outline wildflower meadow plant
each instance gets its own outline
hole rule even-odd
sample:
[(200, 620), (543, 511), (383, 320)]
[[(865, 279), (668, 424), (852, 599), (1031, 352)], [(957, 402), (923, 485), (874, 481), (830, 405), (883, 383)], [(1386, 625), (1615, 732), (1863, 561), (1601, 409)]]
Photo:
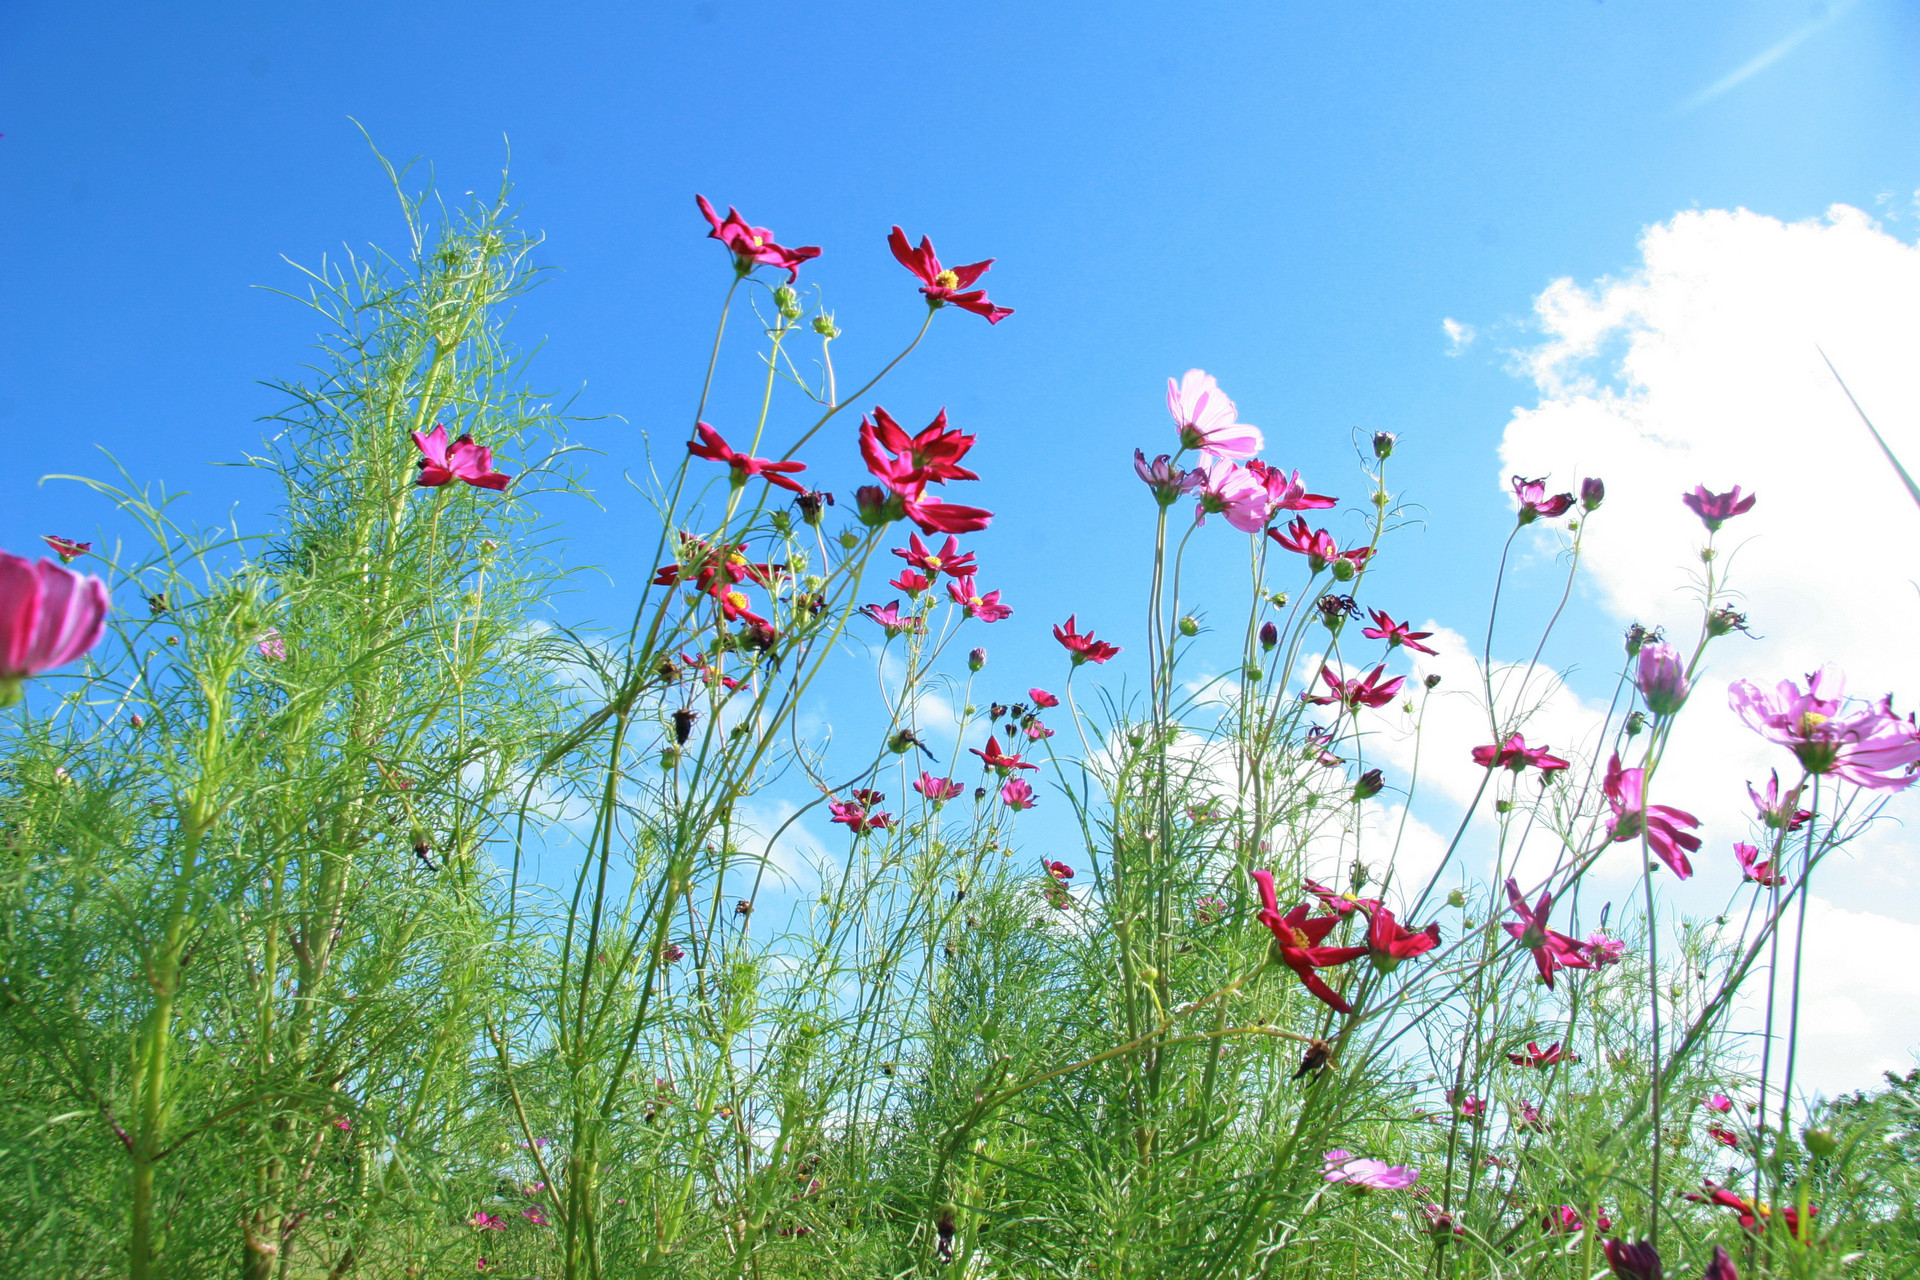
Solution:
[[(1571, 586), (1608, 516), (1600, 478), (1520, 478), (1471, 687), (1443, 688), (1431, 626), (1376, 589), (1407, 510), (1388, 470), (1410, 445), (1386, 431), (1361, 442), (1358, 505), (1314, 491), (1203, 369), (1167, 380), (1168, 424), (1141, 395), (1133, 535), (1148, 569), (1144, 624), (1004, 589), (990, 536), (997, 480), (972, 468), (976, 426), (898, 399), (887, 375), (959, 311), (1015, 335), (981, 283), (993, 259), (951, 267), (897, 227), (862, 248), (797, 247), (698, 196), (679, 253), (714, 253), (713, 345), (676, 414), (621, 440), (653, 520), (624, 573), (627, 612), (602, 632), (559, 626), (548, 604), (568, 573), (553, 521), (590, 474), (503, 332), (506, 304), (539, 279), (503, 194), (462, 211), (405, 196), (407, 251), (320, 264), (297, 296), (324, 329), (312, 376), (286, 384), (264, 468), (286, 492), (276, 523), (257, 530), (193, 527), (165, 492), (126, 477), (84, 487), (128, 536), (45, 540), (61, 563), (0, 557), (0, 838), (8, 946), (0, 957), (0, 1049), (11, 1077), (0, 1163), (0, 1273), (16, 1275), (860, 1277), (1802, 1276), (1912, 1257), (1920, 1182), (1886, 1153), (1911, 1089), (1819, 1107), (1798, 1088), (1800, 950), (1811, 880), (1920, 770), (1920, 729), (1886, 700), (1850, 700), (1840, 673), (1732, 686), (1732, 707), (1788, 771), (1751, 784), (1752, 830), (1708, 833), (1662, 767), (1713, 648), (1744, 631), (1713, 543), (1760, 498), (1699, 488), (1683, 498), (1705, 529), (1697, 639), (1632, 632), (1604, 723), (1583, 738), (1529, 724), (1558, 612), (1521, 666), (1492, 661), (1515, 547), (1558, 550)], [(926, 314), (845, 394), (822, 284), (843, 252), (904, 266)], [(1437, 860), (1401, 848), (1433, 697), (1466, 698), (1485, 724), (1457, 761), (1478, 788)], [(980, 628), (1051, 626), (1048, 666), (1003, 673)], [(1692, 875), (1735, 896), (1724, 917), (1677, 920), (1662, 889)], [(1638, 876), (1634, 900), (1593, 909), (1595, 865), (1627, 854)], [(1728, 1026), (1741, 991), (1761, 992), (1765, 1034), (1751, 1042)], [(753, 371), (750, 399), (713, 394), (738, 369)]]

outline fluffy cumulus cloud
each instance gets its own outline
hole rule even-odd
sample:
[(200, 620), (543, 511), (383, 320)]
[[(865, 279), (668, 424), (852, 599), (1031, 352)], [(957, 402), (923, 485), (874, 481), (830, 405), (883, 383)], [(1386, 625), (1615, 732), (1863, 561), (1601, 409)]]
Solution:
[[(1920, 513), (1821, 358), (1824, 350), (1909, 471), (1920, 456), (1920, 248), (1887, 233), (1863, 212), (1838, 205), (1823, 218), (1790, 224), (1743, 210), (1686, 212), (1644, 234), (1640, 266), (1616, 280), (1554, 282), (1535, 303), (1544, 340), (1517, 357), (1539, 392), (1538, 404), (1516, 411), (1503, 439), (1501, 474), (1550, 475), (1559, 489), (1588, 474), (1607, 479), (1607, 505), (1588, 527), (1587, 572), (1603, 608), (1617, 619), (1657, 624), (1689, 643), (1698, 632), (1701, 524), (1677, 499), (1694, 485), (1757, 492), (1760, 502), (1719, 534), (1720, 560), (1756, 635), (1721, 641), (1684, 717), (1656, 799), (1698, 811), (1709, 839), (1692, 892), (1725, 891), (1727, 847), (1746, 832), (1744, 781), (1793, 762), (1746, 732), (1726, 708), (1727, 682), (1745, 676), (1767, 683), (1831, 662), (1846, 672), (1853, 692), (1911, 709), (1920, 693), (1912, 639), (1920, 630)], [(1855, 972), (1856, 936), (1903, 936), (1920, 928), (1914, 849), (1901, 824), (1888, 820), (1862, 840), (1826, 892), (1845, 886), (1851, 905), (1820, 901), (1809, 928), (1807, 961), (1817, 999), (1847, 1048), (1809, 1060), (1817, 1086), (1832, 1090), (1872, 1084), (1881, 1068), (1910, 1065), (1920, 1040), (1920, 971), (1898, 972), (1871, 1001), (1824, 989), (1828, 976)], [(1574, 701), (1541, 728), (1578, 738), (1585, 710)], [(1890, 819), (1913, 818), (1920, 808), (1906, 795), (1890, 806)]]

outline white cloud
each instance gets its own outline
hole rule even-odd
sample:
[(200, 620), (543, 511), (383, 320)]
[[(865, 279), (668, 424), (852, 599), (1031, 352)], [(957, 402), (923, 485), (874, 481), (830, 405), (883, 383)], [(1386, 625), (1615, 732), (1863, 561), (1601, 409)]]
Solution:
[[(1683, 900), (1689, 907), (1725, 886), (1727, 846), (1746, 834), (1745, 780), (1792, 761), (1742, 728), (1726, 707), (1726, 684), (1740, 676), (1770, 683), (1832, 661), (1849, 675), (1855, 694), (1893, 693), (1909, 709), (1920, 694), (1909, 637), (1920, 631), (1920, 566), (1913, 555), (1920, 514), (1821, 360), (1823, 348), (1910, 471), (1920, 451), (1920, 249), (1887, 234), (1860, 210), (1836, 205), (1824, 218), (1789, 224), (1743, 210), (1686, 212), (1645, 232), (1639, 268), (1585, 287), (1560, 279), (1535, 302), (1545, 341), (1517, 356), (1541, 394), (1535, 407), (1516, 410), (1502, 443), (1502, 474), (1549, 475), (1555, 488), (1573, 488), (1585, 474), (1607, 480), (1607, 504), (1587, 525), (1586, 574), (1614, 618), (1659, 624), (1689, 646), (1698, 633), (1701, 524), (1677, 499), (1696, 484), (1758, 493), (1757, 506), (1722, 529), (1720, 560), (1756, 635), (1719, 640), (1680, 724), (1655, 797), (1699, 813), (1707, 841)], [(1853, 990), (1861, 945), (1841, 943), (1839, 925), (1858, 914), (1822, 902), (1809, 922), (1810, 998), (1822, 1003), (1832, 1047), (1808, 1048), (1809, 1084), (1831, 1091), (1871, 1083), (1883, 1066), (1906, 1066), (1920, 1038), (1920, 970), (1891, 969), (1872, 992)], [(1852, 919), (1869, 932), (1920, 939), (1920, 901), (1898, 825), (1884, 824), (1856, 847), (1854, 859), (1822, 874), (1885, 914)], [(1917, 806), (1903, 795), (1890, 812), (1912, 816)], [(1835, 923), (1832, 938), (1814, 931), (1814, 918)]]
[(1457, 321), (1448, 316), (1440, 323), (1449, 340), (1449, 348), (1446, 354), (1450, 356), (1458, 356), (1474, 341), (1477, 335), (1474, 326)]

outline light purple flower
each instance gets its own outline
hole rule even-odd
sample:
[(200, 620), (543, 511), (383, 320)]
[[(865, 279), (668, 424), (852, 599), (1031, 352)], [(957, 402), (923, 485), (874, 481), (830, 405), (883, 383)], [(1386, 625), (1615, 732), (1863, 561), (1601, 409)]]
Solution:
[(1716, 532), (1726, 520), (1747, 513), (1756, 503), (1757, 495), (1749, 494), (1742, 498), (1740, 486), (1736, 485), (1729, 493), (1713, 494), (1702, 485), (1697, 485), (1693, 492), (1682, 496), (1683, 503), (1702, 519), (1709, 532)]
[(1892, 711), (1890, 696), (1877, 703), (1847, 709), (1844, 675), (1830, 665), (1810, 675), (1805, 693), (1791, 680), (1782, 680), (1770, 694), (1747, 680), (1735, 681), (1729, 691), (1729, 705), (1752, 729), (1769, 740), (1791, 749), (1809, 773), (1835, 775), (1859, 786), (1877, 790), (1899, 790), (1913, 783), (1920, 760), (1920, 733), (1911, 716), (1903, 720)]
[(1345, 1184), (1365, 1189), (1396, 1190), (1410, 1188), (1418, 1182), (1419, 1172), (1417, 1168), (1401, 1165), (1391, 1165), (1384, 1161), (1371, 1158), (1356, 1158), (1344, 1150), (1336, 1149), (1324, 1153), (1325, 1181)]
[(1625, 940), (1611, 938), (1603, 932), (1597, 931), (1587, 936), (1582, 953), (1597, 968), (1619, 963), (1626, 948)]
[(1248, 459), (1258, 453), (1264, 445), (1263, 435), (1257, 427), (1238, 422), (1235, 404), (1222, 393), (1213, 377), (1198, 369), (1191, 369), (1178, 383), (1169, 378), (1167, 403), (1184, 447), (1198, 449), (1209, 459), (1220, 461)]
[(283, 637), (279, 630), (271, 628), (256, 638), (256, 648), (261, 655), (271, 661), (285, 661), (288, 651)]
[(1149, 464), (1143, 451), (1136, 449), (1134, 466), (1138, 476), (1153, 492), (1162, 506), (1171, 505), (1185, 489), (1187, 470), (1174, 464), (1168, 454), (1160, 454)]
[(1678, 652), (1669, 645), (1661, 642), (1643, 645), (1638, 656), (1638, 686), (1650, 711), (1657, 715), (1671, 715), (1679, 711), (1689, 697), (1690, 689), (1683, 662)]
[(1268, 512), (1268, 498), (1265, 486), (1250, 473), (1228, 461), (1215, 458), (1188, 473), (1185, 485), (1189, 491), (1199, 490), (1200, 498), (1196, 508), (1196, 524), (1204, 524), (1207, 514), (1223, 514), (1231, 525), (1245, 532), (1257, 532), (1265, 525)]

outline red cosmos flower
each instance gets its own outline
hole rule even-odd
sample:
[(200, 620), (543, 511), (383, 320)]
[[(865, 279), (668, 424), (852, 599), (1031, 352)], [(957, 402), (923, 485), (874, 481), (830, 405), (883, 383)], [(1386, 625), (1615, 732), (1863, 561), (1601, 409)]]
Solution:
[(964, 785), (948, 778), (936, 777), (929, 772), (923, 771), (919, 779), (913, 784), (913, 788), (928, 799), (937, 803), (957, 797), (965, 790)]
[[(1711, 1204), (1736, 1210), (1741, 1226), (1750, 1231), (1758, 1231), (1760, 1220), (1772, 1218), (1775, 1210), (1766, 1206), (1759, 1206), (1728, 1189), (1719, 1186), (1709, 1179), (1703, 1182), (1704, 1195), (1687, 1194), (1686, 1198), (1694, 1202)], [(1792, 1236), (1799, 1238), (1801, 1225), (1797, 1207), (1787, 1206), (1778, 1210)], [(1808, 1219), (1817, 1216), (1818, 1207), (1809, 1205)]]
[(895, 578), (889, 581), (889, 585), (910, 595), (917, 598), (920, 593), (927, 590), (931, 584), (929, 578), (912, 569), (905, 569)]
[(1574, 505), (1575, 499), (1571, 493), (1562, 493), (1550, 497), (1546, 496), (1544, 479), (1527, 480), (1515, 475), (1512, 479), (1512, 486), (1520, 505), (1518, 517), (1519, 523), (1524, 525), (1542, 517), (1553, 518), (1564, 514)]
[(884, 629), (889, 639), (894, 638), (906, 632), (924, 630), (924, 621), (914, 614), (903, 617), (899, 614), (900, 603), (896, 601), (884, 606), (873, 604), (863, 606), (857, 611)]
[(1620, 1239), (1608, 1239), (1603, 1242), (1605, 1257), (1617, 1280), (1664, 1280), (1661, 1260), (1653, 1244), (1648, 1241), (1632, 1244)]
[(788, 270), (790, 284), (797, 278), (797, 268), (801, 263), (819, 256), (821, 249), (811, 246), (788, 249), (775, 243), (773, 232), (765, 228), (749, 226), (730, 206), (725, 221), (719, 218), (712, 205), (703, 195), (696, 195), (697, 204), (712, 228), (708, 237), (719, 240), (734, 254), (736, 270), (742, 275), (749, 274), (758, 265), (769, 265)]
[(807, 492), (804, 486), (788, 478), (788, 474), (804, 471), (807, 464), (796, 461), (781, 461), (749, 456), (734, 449), (708, 423), (700, 422), (695, 425), (699, 440), (688, 442), (687, 449), (692, 456), (722, 462), (732, 469), (731, 483), (737, 489), (750, 478), (757, 476), (778, 487), (797, 493)]
[(437, 487), (457, 478), (472, 486), (497, 491), (505, 489), (511, 482), (512, 477), (493, 471), (491, 449), (475, 444), (470, 435), (464, 433), (449, 445), (445, 426), (437, 423), (429, 433), (412, 432), (412, 436), (421, 452), (417, 484), (422, 487)]
[(1552, 904), (1552, 894), (1544, 889), (1536, 905), (1529, 909), (1514, 879), (1510, 878), (1505, 882), (1510, 904), (1522, 923), (1504, 923), (1502, 928), (1532, 953), (1541, 978), (1551, 990), (1553, 983), (1553, 973), (1560, 968), (1587, 969), (1594, 967), (1578, 940), (1549, 928), (1546, 923)]
[(1039, 766), (1024, 761), (1020, 756), (1007, 754), (1002, 752), (996, 736), (990, 735), (985, 749), (969, 749), (971, 753), (981, 757), (984, 766), (996, 770), (1003, 778), (1016, 769), (1037, 770)]
[(1565, 1062), (1571, 1064), (1577, 1063), (1581, 1060), (1577, 1055), (1563, 1052), (1560, 1042), (1555, 1042), (1545, 1050), (1541, 1050), (1536, 1042), (1529, 1042), (1524, 1053), (1511, 1053), (1507, 1055), (1512, 1065), (1544, 1069)]
[(1339, 915), (1331, 915), (1309, 919), (1309, 906), (1300, 904), (1284, 916), (1279, 913), (1272, 872), (1257, 869), (1251, 873), (1260, 891), (1263, 905), (1259, 915), (1260, 922), (1272, 932), (1276, 941), (1279, 961), (1293, 970), (1312, 994), (1339, 1013), (1352, 1013), (1352, 1006), (1314, 973), (1314, 969), (1331, 967), (1346, 963), (1367, 953), (1366, 946), (1335, 947), (1322, 945), (1324, 938), (1342, 920)]
[(1043, 868), (1049, 876), (1062, 881), (1072, 879), (1075, 873), (1072, 868), (1062, 862), (1056, 861), (1043, 861)]
[(1357, 909), (1369, 912), (1380, 909), (1383, 905), (1380, 900), (1359, 898), (1350, 893), (1341, 893), (1310, 879), (1303, 881), (1304, 890), (1319, 899), (1325, 906), (1344, 917)]
[(1513, 1124), (1515, 1128), (1544, 1134), (1549, 1128), (1539, 1108), (1529, 1101), (1520, 1100), (1513, 1109)]
[(999, 602), (1001, 593), (998, 589), (981, 594), (972, 573), (949, 583), (948, 590), (951, 599), (962, 606), (967, 616), (977, 618), (988, 624), (1011, 616), (1013, 610)]
[(907, 237), (899, 226), (893, 226), (888, 243), (895, 258), (924, 283), (921, 292), (927, 297), (930, 308), (936, 308), (950, 304), (983, 317), (993, 325), (1012, 313), (1012, 309), (997, 306), (987, 299), (983, 289), (970, 289), (976, 280), (988, 270), (995, 259), (944, 269), (928, 237), (923, 236), (918, 249), (910, 247)]
[(862, 788), (851, 791), (852, 798), (864, 807), (872, 810), (885, 801), (884, 793), (874, 789)]
[(1739, 1139), (1734, 1133), (1723, 1127), (1715, 1125), (1708, 1125), (1705, 1132), (1717, 1142), (1723, 1145), (1736, 1150), (1740, 1147)]
[(1757, 501), (1757, 495), (1749, 494), (1742, 499), (1740, 486), (1736, 485), (1730, 492), (1718, 495), (1711, 493), (1703, 486), (1697, 486), (1693, 492), (1682, 496), (1683, 503), (1699, 517), (1710, 532), (1716, 532), (1725, 521), (1750, 511)]
[(1505, 767), (1518, 774), (1530, 767), (1537, 767), (1545, 774), (1568, 768), (1569, 761), (1550, 754), (1545, 744), (1529, 749), (1522, 734), (1515, 733), (1503, 744), (1476, 747), (1472, 751), (1472, 760), (1485, 768)]
[[(910, 534), (909, 548), (894, 548), (891, 553), (906, 560), (913, 568), (924, 570), (930, 578), (942, 573), (952, 578), (959, 578), (976, 573), (974, 553), (963, 553), (959, 550), (957, 538), (950, 535), (937, 553), (931, 552), (917, 534)], [(973, 478), (970, 472), (966, 478)]]
[(1395, 621), (1382, 610), (1374, 609), (1369, 612), (1375, 626), (1362, 629), (1362, 635), (1366, 638), (1386, 641), (1390, 647), (1403, 646), (1420, 653), (1436, 656), (1436, 651), (1418, 642), (1430, 637), (1433, 633), (1429, 631), (1416, 632), (1411, 630), (1410, 624)]
[(1330, 689), (1330, 694), (1321, 696), (1301, 695), (1304, 701), (1318, 705), (1343, 704), (1350, 710), (1356, 710), (1362, 705), (1378, 708), (1392, 701), (1404, 683), (1404, 677), (1397, 677), (1383, 684), (1378, 683), (1384, 672), (1384, 664), (1379, 664), (1363, 678), (1343, 680), (1334, 676), (1329, 668), (1323, 665), (1319, 674)]
[(1787, 884), (1786, 876), (1776, 872), (1773, 860), (1759, 861), (1759, 848), (1751, 844), (1738, 841), (1733, 847), (1737, 859), (1742, 869), (1743, 880), (1756, 883), (1764, 887), (1772, 887)]
[[(979, 480), (978, 474), (957, 464), (976, 443), (977, 437), (949, 427), (944, 407), (929, 425), (917, 434), (908, 434), (884, 408), (876, 405), (872, 415), (873, 427), (868, 431), (863, 420), (861, 450), (871, 472), (880, 478), (905, 484), (943, 483), (948, 480)], [(885, 451), (898, 456), (887, 459)]]
[(60, 559), (63, 564), (69, 564), (74, 560), (89, 553), (91, 549), (91, 542), (77, 542), (55, 535), (43, 535), (43, 540)]
[(724, 551), (718, 551), (701, 539), (682, 533), (678, 562), (660, 567), (652, 581), (654, 585), (671, 586), (687, 581), (690, 573), (697, 589), (712, 594), (716, 584), (725, 585), (749, 581), (769, 587), (786, 574), (786, 564), (750, 563), (744, 555), (745, 544), (737, 544)]
[[(1702, 1280), (1739, 1280), (1738, 1273), (1730, 1256), (1723, 1246), (1716, 1245), (1711, 1259), (1706, 1270), (1703, 1274)], [(1657, 1275), (1652, 1280), (1661, 1280)]]
[(1057, 624), (1053, 629), (1054, 637), (1071, 653), (1074, 666), (1089, 662), (1103, 664), (1121, 652), (1121, 648), (1106, 642), (1097, 641), (1091, 631), (1081, 635), (1076, 629), (1077, 614), (1069, 617), (1065, 624)]
[(1297, 472), (1288, 473), (1257, 458), (1246, 460), (1245, 467), (1265, 488), (1269, 513), (1329, 509), (1336, 505), (1336, 498), (1306, 492)]
[[(1548, 1211), (1543, 1220), (1543, 1230), (1554, 1232), (1575, 1233), (1585, 1229), (1586, 1224), (1574, 1206), (1564, 1204)], [(1601, 1233), (1610, 1230), (1614, 1223), (1602, 1212), (1596, 1212), (1596, 1226)]]
[(1046, 690), (1035, 688), (1029, 690), (1029, 695), (1035, 706), (1042, 709), (1050, 709), (1059, 706), (1059, 699)]
[(1283, 529), (1269, 528), (1266, 535), (1284, 548), (1307, 556), (1311, 573), (1317, 574), (1336, 560), (1346, 560), (1356, 569), (1362, 566), (1372, 554), (1371, 547), (1355, 547), (1342, 551), (1326, 529), (1311, 530), (1304, 516), (1297, 516), (1294, 521)]
[(1673, 807), (1647, 804), (1644, 795), (1644, 772), (1640, 768), (1622, 769), (1616, 752), (1612, 757), (1602, 787), (1614, 812), (1608, 823), (1612, 841), (1622, 842), (1638, 838), (1644, 831), (1648, 845), (1683, 881), (1693, 873), (1685, 852), (1696, 851), (1701, 847), (1701, 838), (1679, 829), (1683, 827), (1698, 828), (1699, 820), (1690, 814)]
[(1390, 972), (1403, 960), (1424, 954), (1441, 944), (1441, 932), (1437, 921), (1418, 931), (1410, 931), (1396, 921), (1392, 912), (1384, 907), (1376, 907), (1371, 912), (1367, 938), (1369, 955), (1376, 968), (1383, 973)]
[(874, 830), (883, 830), (891, 826), (891, 816), (885, 813), (869, 813), (865, 806), (856, 801), (852, 802), (829, 801), (830, 822), (847, 825), (856, 837)]

